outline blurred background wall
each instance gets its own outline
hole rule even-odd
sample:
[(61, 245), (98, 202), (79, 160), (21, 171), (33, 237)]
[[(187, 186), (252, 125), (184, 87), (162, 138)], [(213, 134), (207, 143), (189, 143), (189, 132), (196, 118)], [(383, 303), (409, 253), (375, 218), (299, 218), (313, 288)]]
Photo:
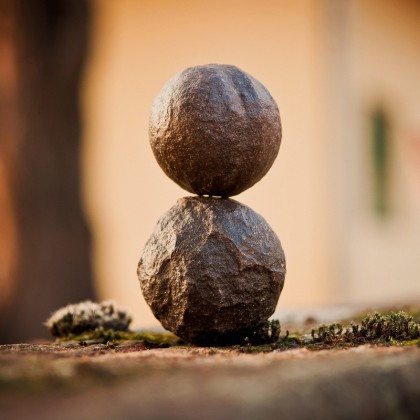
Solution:
[(81, 195), (80, 146), (82, 139), (82, 121), (80, 97), (80, 86), (84, 71), (90, 32), (90, 4), (85, 0), (0, 0), (0, 267), (0, 342), (14, 342), (47, 335), (42, 323), (52, 310), (69, 302), (93, 296), (90, 233), (82, 208)]
[[(287, 256), (288, 273), (278, 309), (281, 316), (283, 310), (330, 304), (357, 304), (376, 305), (414, 301), (420, 299), (420, 77), (420, 3), (415, 0), (348, 0), (241, 1), (98, 0), (91, 2), (90, 47), (84, 66), (84, 77), (79, 83), (84, 124), (82, 149), (81, 195), (93, 237), (93, 280), (98, 298), (112, 298), (133, 311), (136, 326), (149, 327), (157, 323), (141, 296), (136, 275), (136, 266), (143, 247), (159, 217), (186, 193), (165, 176), (154, 159), (148, 143), (148, 115), (154, 97), (168, 78), (185, 67), (209, 63), (235, 64), (265, 84), (278, 103), (283, 123), (283, 139), (279, 157), (265, 178), (252, 188), (235, 198), (263, 215), (280, 237)], [(20, 225), (13, 218), (14, 212), (6, 191), (9, 183), (2, 178), (0, 188), (4, 190), (0, 211), (10, 215), (2, 225), (2, 236)], [(0, 270), (2, 289), (13, 295), (15, 282), (5, 267)], [(49, 306), (44, 305), (45, 317), (50, 307), (61, 305), (51, 296)], [(0, 245), (6, 254), (10, 251), (10, 241), (2, 240)], [(3, 87), (15, 84), (12, 78)], [(58, 284), (64, 280), (55, 274)]]

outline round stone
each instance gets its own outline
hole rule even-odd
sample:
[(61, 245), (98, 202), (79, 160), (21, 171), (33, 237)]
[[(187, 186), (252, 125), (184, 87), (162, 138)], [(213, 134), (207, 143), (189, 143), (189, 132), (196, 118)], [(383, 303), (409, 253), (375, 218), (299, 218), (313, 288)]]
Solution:
[(285, 258), (279, 239), (264, 219), (247, 206), (233, 200), (202, 197), (187, 197), (179, 200), (158, 222), (154, 232), (146, 244), (138, 268), (138, 274), (143, 294), (153, 313), (165, 328), (188, 342), (200, 345), (221, 345), (241, 342), (273, 314), (283, 287), (285, 275)]
[(281, 141), (281, 125), (278, 107), (267, 89), (253, 77), (234, 66), (211, 64), (184, 69), (168, 81), (156, 98), (153, 105), (150, 119), (149, 132), (151, 146), (158, 163), (167, 175), (180, 186), (194, 194), (226, 197), (236, 195), (249, 188), (257, 182), (268, 172), (278, 153)]

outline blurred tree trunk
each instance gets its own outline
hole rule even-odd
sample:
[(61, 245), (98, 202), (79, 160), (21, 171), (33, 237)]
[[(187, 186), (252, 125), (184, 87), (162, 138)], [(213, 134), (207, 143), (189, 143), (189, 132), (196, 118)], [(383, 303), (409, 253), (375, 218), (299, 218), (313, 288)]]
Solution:
[[(9, 297), (0, 314), (0, 342), (14, 342), (47, 335), (43, 322), (53, 310), (65, 304), (93, 297), (90, 257), (90, 234), (86, 224), (81, 205), (80, 159), (81, 125), (79, 96), (81, 79), (86, 56), (89, 34), (89, 3), (85, 0), (0, 0), (1, 10), (11, 18), (13, 38), (11, 42), (14, 54), (16, 81), (13, 99), (5, 109), (10, 115), (16, 109), (14, 117), (17, 123), (11, 126), (7, 135), (0, 134), (0, 171), (2, 161), (5, 167), (4, 176), (3, 199), (0, 204), (6, 201), (10, 206), (9, 219), (0, 222), (4, 228), (12, 224), (10, 246), (15, 245), (10, 270), (6, 270), (8, 279), (0, 281), (9, 288)], [(0, 218), (6, 212), (0, 209)]]

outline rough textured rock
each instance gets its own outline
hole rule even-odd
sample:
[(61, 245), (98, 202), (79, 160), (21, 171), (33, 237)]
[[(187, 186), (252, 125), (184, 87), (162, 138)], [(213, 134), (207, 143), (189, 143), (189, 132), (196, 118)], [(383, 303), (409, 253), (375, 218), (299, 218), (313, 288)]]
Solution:
[(152, 109), (149, 128), (150, 142), (157, 161), (166, 174), (180, 186), (190, 192), (202, 195), (233, 196), (249, 188), (261, 179), (272, 165), (278, 153), (281, 141), (281, 125), (278, 107), (266, 88), (253, 77), (234, 66), (212, 64), (185, 69), (169, 80), (155, 100)]
[(153, 234), (146, 245), (139, 263), (138, 274), (143, 294), (154, 314), (164, 327), (188, 342), (203, 345), (219, 345), (240, 342), (273, 314), (284, 283), (285, 273), (285, 258), (279, 239), (262, 217), (249, 208), (233, 200), (201, 197), (187, 197), (179, 200), (159, 221)]

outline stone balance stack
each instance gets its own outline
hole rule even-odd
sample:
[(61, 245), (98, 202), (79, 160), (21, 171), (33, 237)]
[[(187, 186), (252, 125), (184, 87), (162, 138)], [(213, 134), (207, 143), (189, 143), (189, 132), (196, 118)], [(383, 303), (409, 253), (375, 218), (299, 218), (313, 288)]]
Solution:
[(138, 275), (144, 297), (155, 316), (165, 328), (188, 342), (200, 345), (222, 345), (241, 343), (268, 320), (275, 310), (285, 279), (285, 258), (279, 239), (264, 219), (248, 207), (229, 198), (251, 187), (263, 177), (272, 165), (278, 153), (281, 141), (281, 125), (278, 107), (266, 88), (253, 77), (234, 66), (212, 64), (185, 69), (169, 80), (155, 100), (152, 108), (149, 131), (151, 147), (160, 166), (169, 177), (185, 190), (198, 195), (181, 198), (158, 222), (153, 234), (146, 244), (138, 266)]

